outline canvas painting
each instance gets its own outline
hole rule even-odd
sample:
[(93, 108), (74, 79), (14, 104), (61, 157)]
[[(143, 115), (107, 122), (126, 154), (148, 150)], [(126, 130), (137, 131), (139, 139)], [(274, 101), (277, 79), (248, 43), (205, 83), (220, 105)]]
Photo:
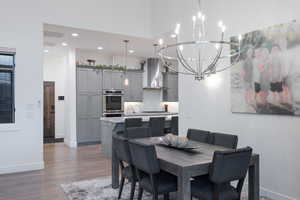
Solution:
[[(241, 42), (240, 52), (240, 56), (231, 57), (231, 61), (236, 63), (231, 69), (231, 106), (232, 112), (237, 113), (275, 114), (290, 115), (300, 115), (300, 24), (296, 22), (286, 23), (251, 32), (243, 35)], [(237, 46), (231, 46), (231, 52), (234, 53), (238, 51)], [(238, 42), (238, 37), (232, 37), (231, 42)]]

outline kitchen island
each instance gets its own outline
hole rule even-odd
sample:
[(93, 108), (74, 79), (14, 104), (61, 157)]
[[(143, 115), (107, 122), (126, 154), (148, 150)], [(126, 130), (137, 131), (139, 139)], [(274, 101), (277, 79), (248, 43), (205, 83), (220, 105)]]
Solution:
[(126, 118), (142, 118), (144, 127), (148, 127), (149, 125), (149, 121), (150, 117), (165, 117), (166, 119), (165, 124), (165, 128), (169, 128), (171, 125), (171, 117), (174, 116), (178, 116), (178, 113), (134, 113), (136, 114), (127, 115), (123, 117), (102, 117), (100, 120), (101, 138), (101, 146), (103, 154), (108, 157), (112, 157), (112, 137), (113, 135), (118, 133), (119, 132), (124, 132), (124, 123)]

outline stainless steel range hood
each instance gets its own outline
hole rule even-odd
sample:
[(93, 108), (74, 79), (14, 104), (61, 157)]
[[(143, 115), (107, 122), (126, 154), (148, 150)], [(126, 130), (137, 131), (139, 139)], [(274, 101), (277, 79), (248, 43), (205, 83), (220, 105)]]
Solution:
[(147, 79), (147, 86), (142, 89), (155, 90), (159, 90), (162, 88), (162, 84), (161, 69), (160, 63), (158, 58), (148, 58), (147, 61), (147, 75), (146, 73)]

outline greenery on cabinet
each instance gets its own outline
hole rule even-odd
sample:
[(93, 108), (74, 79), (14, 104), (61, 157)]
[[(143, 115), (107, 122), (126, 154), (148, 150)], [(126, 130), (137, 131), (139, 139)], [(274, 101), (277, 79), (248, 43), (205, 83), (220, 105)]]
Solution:
[(105, 70), (115, 70), (124, 71), (126, 70), (126, 66), (116, 65), (109, 65), (100, 64), (96, 65), (77, 65), (77, 67), (86, 68), (104, 69)]

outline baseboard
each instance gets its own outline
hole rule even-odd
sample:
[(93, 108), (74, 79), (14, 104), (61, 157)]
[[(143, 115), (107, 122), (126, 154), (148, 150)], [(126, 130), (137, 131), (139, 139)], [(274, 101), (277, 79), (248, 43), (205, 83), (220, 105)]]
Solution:
[(44, 168), (44, 163), (43, 161), (41, 162), (31, 163), (25, 164), (21, 164), (17, 165), (0, 167), (0, 174), (6, 174), (22, 172), (37, 170), (45, 169)]
[(270, 190), (262, 187), (260, 189), (261, 196), (264, 196), (269, 198), (273, 200), (297, 200), (297, 199), (283, 194), (276, 192)]
[(64, 138), (64, 134), (56, 134), (55, 137), (57, 139)]
[(64, 139), (64, 142), (68, 147), (73, 148), (77, 148), (77, 141), (70, 141), (66, 139)]

